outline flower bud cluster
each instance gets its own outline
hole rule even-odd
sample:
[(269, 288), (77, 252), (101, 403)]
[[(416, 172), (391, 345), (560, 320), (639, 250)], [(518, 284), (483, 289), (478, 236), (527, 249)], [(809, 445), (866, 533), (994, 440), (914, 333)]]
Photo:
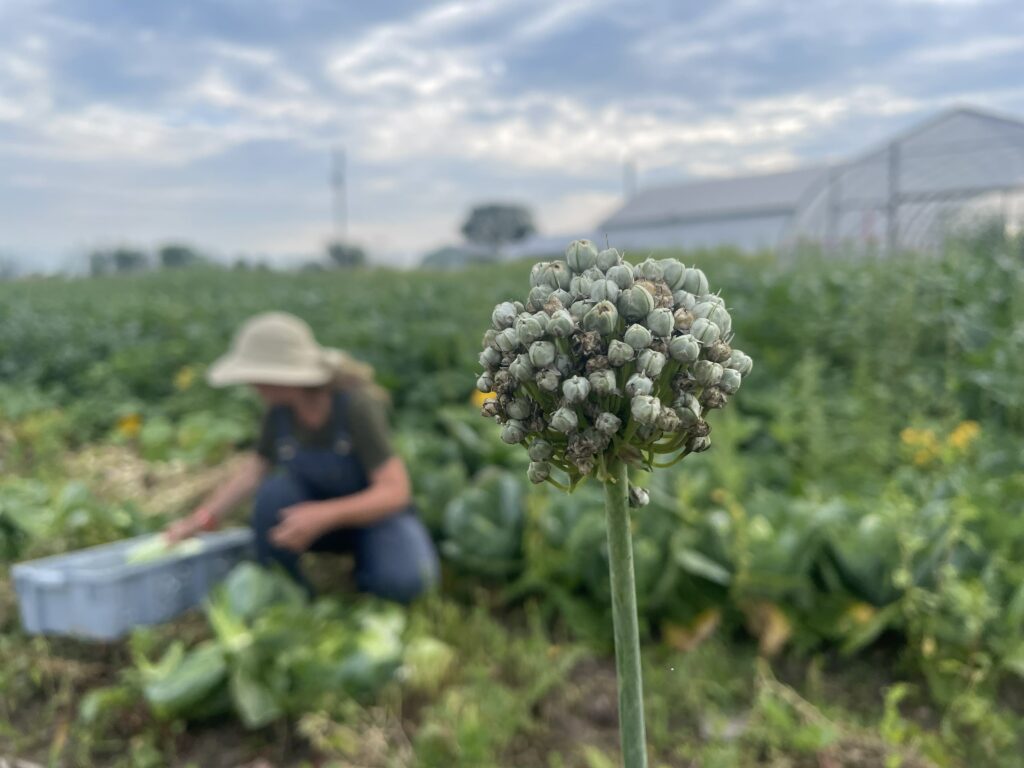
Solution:
[[(732, 321), (723, 299), (711, 292), (704, 272), (671, 259), (649, 259), (631, 266), (614, 247), (599, 251), (589, 240), (576, 240), (567, 247), (564, 260), (537, 263), (530, 271), (530, 288), (525, 302), (506, 301), (496, 305), (483, 340), (477, 389), (497, 396), (483, 405), (483, 414), (502, 424), (502, 440), (527, 446), (531, 461), (527, 476), (536, 484), (550, 479), (553, 467), (565, 472), (573, 485), (602, 468), (610, 457), (648, 468), (655, 455), (663, 458), (706, 450), (710, 445), (707, 412), (725, 405), (752, 369), (751, 357), (732, 347)], [(645, 500), (638, 495), (631, 502), (640, 506)]]

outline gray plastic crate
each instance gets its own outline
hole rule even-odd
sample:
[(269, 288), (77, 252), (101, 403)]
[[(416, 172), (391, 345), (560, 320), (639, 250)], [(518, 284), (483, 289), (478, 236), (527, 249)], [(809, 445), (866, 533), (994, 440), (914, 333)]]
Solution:
[(146, 539), (148, 535), (14, 565), (12, 572), (24, 629), (27, 633), (65, 635), (102, 640), (121, 638), (134, 627), (166, 621), (199, 604), (210, 590), (239, 562), (251, 556), (252, 532), (248, 529), (230, 529), (199, 536), (205, 545), (199, 552), (137, 563), (125, 563), (126, 554), (135, 546)]

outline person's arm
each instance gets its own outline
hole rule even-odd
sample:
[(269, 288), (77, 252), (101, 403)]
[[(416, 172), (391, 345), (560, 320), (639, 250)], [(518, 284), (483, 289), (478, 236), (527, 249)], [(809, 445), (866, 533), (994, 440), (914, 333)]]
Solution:
[(408, 506), (411, 501), (411, 485), (405, 465), (400, 457), (393, 455), (371, 473), (370, 484), (365, 490), (349, 495), (324, 501), (306, 502), (282, 510), (282, 521), (270, 533), (270, 539), (275, 545), (294, 551), (302, 552), (321, 535), (336, 528), (365, 526), (387, 518)]
[(267, 472), (269, 465), (265, 458), (255, 453), (249, 455), (234, 473), (188, 516), (172, 524), (166, 531), (167, 538), (172, 541), (178, 541), (195, 535), (203, 530), (208, 530), (217, 526), (226, 513), (254, 492)]
[(332, 528), (365, 526), (379, 521), (407, 507), (411, 501), (411, 485), (405, 465), (400, 457), (393, 456), (378, 467), (371, 475), (369, 488), (357, 493), (322, 502)]

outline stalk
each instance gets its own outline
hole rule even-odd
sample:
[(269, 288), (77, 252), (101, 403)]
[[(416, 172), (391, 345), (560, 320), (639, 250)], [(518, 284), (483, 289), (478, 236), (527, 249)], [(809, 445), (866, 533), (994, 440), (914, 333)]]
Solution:
[(646, 768), (647, 764), (643, 707), (641, 662), (628, 499), (628, 477), (626, 464), (614, 457), (609, 463), (607, 478), (604, 483), (616, 662), (620, 735), (624, 768)]

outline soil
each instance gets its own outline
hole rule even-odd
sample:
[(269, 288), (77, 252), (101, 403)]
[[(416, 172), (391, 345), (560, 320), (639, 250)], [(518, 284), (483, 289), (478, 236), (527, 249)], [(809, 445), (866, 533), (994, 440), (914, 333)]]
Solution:
[(616, 757), (618, 753), (617, 696), (614, 660), (587, 658), (576, 665), (565, 684), (554, 690), (538, 704), (536, 713), (539, 726), (534, 730), (515, 739), (509, 749), (505, 764), (525, 768), (549, 766), (549, 754), (558, 753), (564, 758), (566, 768), (589, 768), (581, 750), (586, 746), (596, 747), (604, 754)]

